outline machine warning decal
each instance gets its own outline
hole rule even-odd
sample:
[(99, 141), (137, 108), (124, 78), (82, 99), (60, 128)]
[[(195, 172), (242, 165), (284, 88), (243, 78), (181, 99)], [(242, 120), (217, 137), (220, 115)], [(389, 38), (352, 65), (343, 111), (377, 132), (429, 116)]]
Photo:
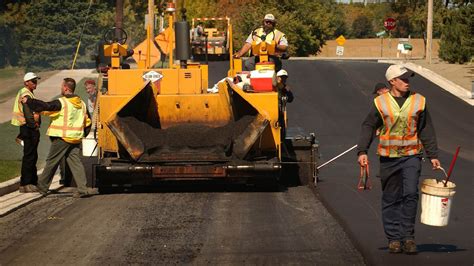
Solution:
[(162, 74), (155, 71), (151, 71), (147, 72), (142, 76), (144, 80), (148, 80), (152, 82), (155, 82), (162, 79), (163, 77), (163, 75)]

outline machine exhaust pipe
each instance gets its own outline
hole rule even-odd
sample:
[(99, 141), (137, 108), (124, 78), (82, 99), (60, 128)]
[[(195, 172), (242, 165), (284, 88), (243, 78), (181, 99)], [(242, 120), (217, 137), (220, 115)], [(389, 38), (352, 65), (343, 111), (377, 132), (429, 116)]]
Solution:
[(252, 164), (234, 165), (230, 165), (224, 166), (225, 169), (229, 171), (253, 171), (260, 172), (277, 171), (281, 169), (281, 165), (280, 164), (268, 163), (262, 164), (255, 163), (257, 164)]
[(153, 168), (152, 166), (133, 166), (128, 165), (124, 166), (107, 166), (106, 165), (105, 170), (109, 172), (113, 172), (134, 173), (140, 173), (151, 172)]

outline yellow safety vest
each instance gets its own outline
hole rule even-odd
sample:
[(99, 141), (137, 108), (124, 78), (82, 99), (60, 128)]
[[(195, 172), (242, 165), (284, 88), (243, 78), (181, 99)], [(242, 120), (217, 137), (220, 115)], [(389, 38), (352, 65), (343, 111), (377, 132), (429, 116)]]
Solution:
[(376, 152), (381, 156), (396, 158), (406, 156), (420, 154), (423, 147), (418, 137), (417, 127), (419, 115), (425, 108), (425, 98), (421, 95), (413, 92), (406, 100), (401, 108), (390, 93), (384, 93), (374, 99), (375, 105), (383, 120), (383, 125), (380, 131), (379, 140), (379, 144)]
[(62, 97), (58, 99), (61, 103), (61, 110), (55, 115), (51, 116), (51, 123), (46, 134), (50, 136), (63, 138), (66, 142), (75, 143), (80, 143), (80, 142), (84, 135), (84, 128), (87, 123), (87, 111), (85, 104), (81, 99), (81, 107), (79, 108), (75, 107), (66, 97)]
[[(270, 44), (272, 40), (274, 40), (278, 46), (278, 44), (280, 41), (280, 40), (284, 35), (285, 34), (276, 29), (273, 30), (273, 31), (267, 34), (266, 35), (265, 41)], [(259, 36), (260, 37), (266, 33), (262, 27), (259, 28), (255, 30), (255, 35)], [(258, 38), (254, 36), (253, 39)], [(263, 39), (262, 41), (264, 41)]]
[(13, 108), (11, 124), (17, 126), (21, 126), (27, 123), (25, 119), (23, 110), (23, 106), (21, 102), (21, 98), (25, 96), (30, 96), (31, 98), (35, 98), (34, 94), (30, 90), (25, 87), (22, 87), (24, 88), (20, 89), (16, 96)]

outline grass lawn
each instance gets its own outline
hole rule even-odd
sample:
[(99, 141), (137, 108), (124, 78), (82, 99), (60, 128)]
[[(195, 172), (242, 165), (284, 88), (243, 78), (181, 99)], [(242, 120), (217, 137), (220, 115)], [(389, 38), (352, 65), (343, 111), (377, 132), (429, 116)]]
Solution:
[[(15, 142), (15, 137), (18, 135), (19, 131), (18, 127), (11, 125), (9, 121), (1, 124), (0, 125), (0, 182), (19, 176), (20, 172), (22, 155), (22, 147)], [(41, 135), (40, 142), (38, 149), (38, 155), (39, 157), (37, 166), (39, 170), (43, 167), (50, 145), (49, 137), (45, 135), (47, 129), (50, 121), (48, 117), (42, 117)], [(85, 79), (79, 81), (76, 90), (76, 94), (80, 96), (85, 101), (87, 101), (87, 95), (85, 91), (85, 87), (83, 86)]]
[[(18, 91), (23, 85), (23, 77), (25, 73), (22, 68), (5, 68), (0, 70), (0, 103), (4, 102), (10, 98), (14, 97)], [(59, 71), (48, 71), (38, 72), (37, 75), (44, 79), (45, 79), (57, 73)]]

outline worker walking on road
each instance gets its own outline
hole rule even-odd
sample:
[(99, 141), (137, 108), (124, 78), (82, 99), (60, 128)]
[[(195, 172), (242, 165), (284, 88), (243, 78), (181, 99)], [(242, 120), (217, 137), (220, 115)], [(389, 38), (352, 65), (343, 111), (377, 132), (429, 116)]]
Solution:
[(61, 88), (61, 98), (48, 102), (44, 102), (40, 100), (23, 97), (22, 102), (27, 104), (32, 110), (39, 112), (46, 111), (50, 111), (51, 123), (46, 134), (51, 138), (51, 146), (43, 172), (39, 178), (38, 183), (39, 192), (45, 195), (48, 191), (55, 173), (59, 165), (62, 158), (66, 158), (67, 163), (70, 169), (78, 189), (73, 195), (75, 197), (81, 197), (98, 194), (97, 190), (86, 187), (87, 181), (84, 168), (80, 158), (80, 145), (86, 127), (90, 127), (91, 123), (87, 113), (87, 109), (85, 104), (80, 97), (74, 94), (76, 83), (74, 79), (70, 78), (64, 78)]
[[(264, 41), (270, 43), (273, 39), (276, 43), (275, 55), (270, 55), (269, 60), (275, 63), (275, 70), (278, 71), (282, 68), (282, 64), (279, 57), (282, 53), (287, 51), (288, 46), (288, 42), (286, 38), (285, 34), (275, 28), (276, 20), (273, 14), (266, 14), (263, 21), (263, 25), (250, 33), (245, 43), (241, 49), (234, 56), (235, 58), (239, 58), (243, 56), (251, 49), (253, 41)], [(250, 57), (245, 62), (245, 69), (250, 71), (255, 69), (255, 64), (259, 62), (259, 57)]]
[(16, 141), (23, 144), (23, 155), (22, 160), (19, 193), (29, 193), (38, 191), (36, 185), (38, 180), (36, 162), (37, 164), (38, 155), (37, 150), (40, 139), (40, 134), (39, 130), (41, 122), (40, 115), (31, 111), (29, 107), (21, 102), (22, 97), (34, 99), (35, 98), (34, 91), (37, 87), (38, 80), (41, 78), (32, 72), (27, 72), (24, 77), (24, 87), (17, 94), (13, 109), (13, 116), (11, 122), (12, 125), (19, 127), (20, 131)]
[(401, 65), (391, 65), (386, 72), (386, 78), (391, 88), (389, 92), (382, 94), (375, 98), (369, 113), (362, 124), (358, 148), (358, 162), (363, 168), (369, 164), (367, 152), (374, 137), (376, 129), (381, 128), (377, 152), (380, 157), (380, 175), (382, 187), (382, 217), (385, 234), (389, 242), (389, 253), (395, 253), (404, 252), (408, 254), (417, 254), (417, 249), (414, 239), (414, 228), (419, 197), (418, 184), (421, 171), (421, 160), (423, 151), (430, 160), (434, 169), (439, 168), (437, 141), (431, 119), (426, 106), (426, 99), (421, 95), (410, 90), (410, 78), (414, 74)]

